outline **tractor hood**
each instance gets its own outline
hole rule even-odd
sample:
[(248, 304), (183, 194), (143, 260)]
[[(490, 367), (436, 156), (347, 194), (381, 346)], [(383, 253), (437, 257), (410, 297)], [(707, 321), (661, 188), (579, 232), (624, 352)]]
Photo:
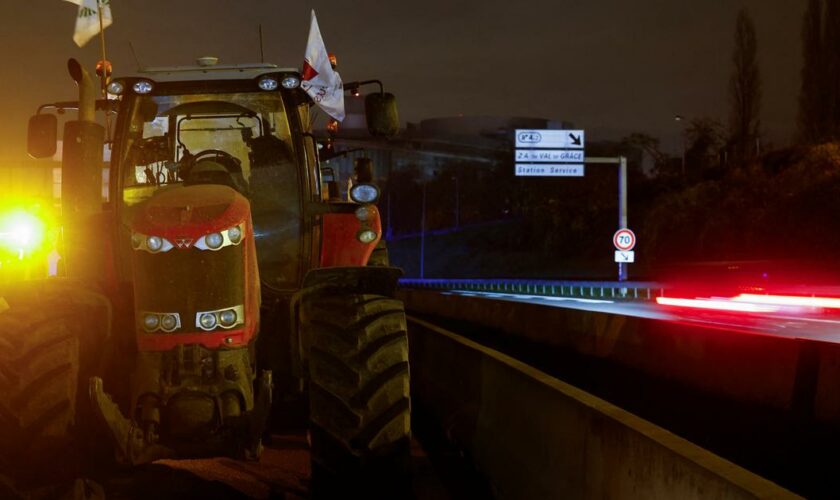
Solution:
[(132, 230), (147, 235), (153, 235), (172, 240), (179, 238), (193, 239), (215, 232), (223, 231), (250, 219), (249, 201), (232, 188), (222, 185), (206, 185), (180, 186), (162, 190), (140, 206), (132, 225)]

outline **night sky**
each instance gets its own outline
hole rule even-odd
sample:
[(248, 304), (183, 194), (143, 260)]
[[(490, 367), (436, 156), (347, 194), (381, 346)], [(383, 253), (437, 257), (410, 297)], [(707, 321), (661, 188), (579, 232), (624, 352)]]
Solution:
[[(805, 0), (534, 0), (530, 2), (429, 0), (413, 2), (355, 1), (205, 0), (111, 0), (114, 23), (106, 32), (115, 74), (131, 73), (137, 68), (128, 45), (131, 40), (143, 65), (150, 66), (191, 64), (199, 56), (216, 55), (224, 64), (259, 61), (258, 25), (263, 24), (266, 60), (284, 66), (299, 66), (303, 56), (311, 8), (315, 7), (327, 48), (338, 55), (343, 80), (379, 78), (398, 96), (402, 120), (414, 121), (438, 116), (469, 115), (531, 116), (570, 121), (589, 132), (588, 139), (616, 139), (638, 130), (661, 138), (667, 150), (677, 153), (681, 131), (673, 116), (726, 118), (728, 77), (736, 12), (746, 5), (756, 22), (763, 87), (762, 125), (766, 136), (778, 146), (787, 143), (794, 132), (801, 60), (799, 34)], [(3, 1), (0, 36), (3, 103), (7, 113), (1, 124), (0, 160), (6, 163), (23, 158), (26, 120), (42, 102), (73, 99), (76, 91), (64, 68), (67, 57), (76, 57), (91, 65), (98, 59), (99, 47), (95, 41), (80, 49), (71, 41), (77, 6), (60, 0)]]

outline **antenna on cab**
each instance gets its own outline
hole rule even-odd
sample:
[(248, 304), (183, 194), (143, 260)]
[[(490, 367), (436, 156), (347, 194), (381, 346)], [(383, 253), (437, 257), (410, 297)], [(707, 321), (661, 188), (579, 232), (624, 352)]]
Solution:
[(262, 28), (261, 24), (258, 25), (258, 29), (260, 48), (260, 62), (263, 63), (265, 62), (264, 55), (264, 50), (263, 39)]
[(142, 71), (143, 67), (139, 59), (131, 41), (129, 41), (128, 44), (131, 51), (133, 57), (137, 66), (137, 71)]

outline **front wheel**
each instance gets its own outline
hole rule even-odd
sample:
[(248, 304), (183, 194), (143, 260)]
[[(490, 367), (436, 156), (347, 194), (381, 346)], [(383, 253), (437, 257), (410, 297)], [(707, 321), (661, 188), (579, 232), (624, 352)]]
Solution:
[(72, 327), (79, 319), (48, 307), (37, 307), (34, 303), (12, 307), (0, 313), (0, 461), (10, 468), (29, 467), (33, 464), (50, 463), (72, 444), (72, 429), (75, 422), (80, 342)]
[(92, 438), (86, 392), (79, 390), (79, 381), (97, 368), (110, 320), (110, 305), (104, 297), (67, 280), (46, 280), (17, 283), (4, 287), (0, 303), (0, 471), (10, 474), (19, 482), (33, 481), (39, 486), (73, 476), (87, 464), (88, 452), (98, 452), (97, 441)]
[(382, 296), (334, 292), (338, 295), (321, 294), (304, 300), (302, 322), (305, 337), (309, 343), (309, 371), (310, 427), (312, 466), (312, 491), (314, 496), (330, 498), (339, 494), (344, 497), (395, 498), (406, 496), (409, 489), (410, 415), (408, 344), (403, 302)]

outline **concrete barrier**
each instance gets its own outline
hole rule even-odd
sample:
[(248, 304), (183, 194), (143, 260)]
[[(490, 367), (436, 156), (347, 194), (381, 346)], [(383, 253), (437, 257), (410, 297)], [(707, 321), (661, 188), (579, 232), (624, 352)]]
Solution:
[(790, 492), (617, 407), (509, 357), (443, 330), (416, 318), (410, 318), (409, 329), (411, 347), (413, 404), (432, 414), (452, 439), (468, 452), (479, 470), (488, 478), (499, 499), (597, 498), (684, 499), (698, 498), (798, 498)]
[(712, 394), (791, 412), (809, 418), (840, 425), (840, 344), (777, 337), (605, 313), (514, 302), (494, 301), (485, 298), (448, 295), (423, 290), (402, 290), (400, 294), (409, 311), (466, 321), (521, 337), (542, 345), (553, 346), (604, 359), (665, 379), (673, 380)]

